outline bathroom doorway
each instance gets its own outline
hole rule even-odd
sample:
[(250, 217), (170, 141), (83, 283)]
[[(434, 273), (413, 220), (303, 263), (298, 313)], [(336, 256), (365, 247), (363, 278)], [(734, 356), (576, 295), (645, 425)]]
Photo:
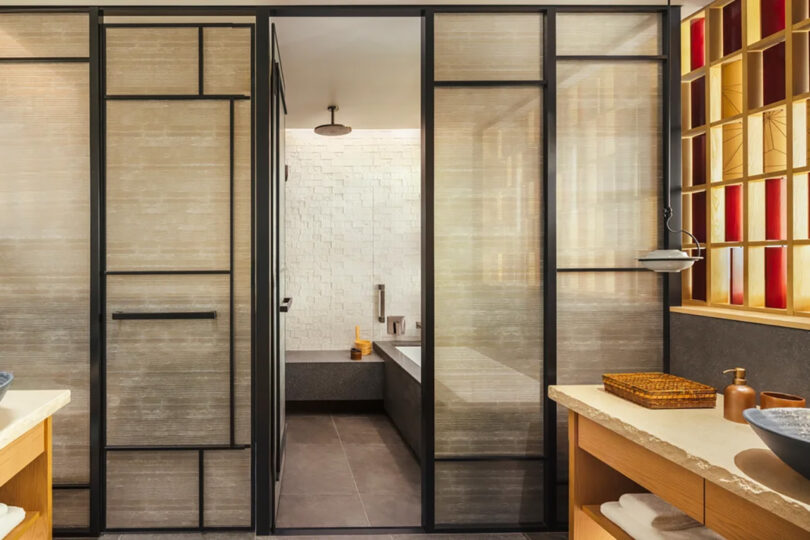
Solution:
[(271, 141), (271, 182), (274, 208), (272, 246), (276, 276), (273, 293), (279, 309), (273, 324), (277, 335), (274, 368), (276, 529), (419, 528), (422, 523), (420, 452), (421, 426), (421, 185), (422, 179), (421, 42), (422, 20), (418, 17), (273, 17), (273, 77), (271, 85), (272, 131), (278, 134)]

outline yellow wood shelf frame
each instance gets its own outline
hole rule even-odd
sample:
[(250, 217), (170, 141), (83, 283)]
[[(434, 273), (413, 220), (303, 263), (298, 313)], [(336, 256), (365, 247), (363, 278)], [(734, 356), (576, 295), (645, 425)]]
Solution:
[(744, 322), (805, 330), (810, 330), (810, 313), (802, 313), (794, 315), (787, 315), (766, 311), (753, 310), (744, 308), (724, 308), (702, 305), (688, 305), (671, 307), (670, 312), (677, 313)]
[[(711, 59), (712, 27), (709, 23), (709, 17), (728, 4), (730, 0), (717, 0), (688, 16), (681, 24), (682, 84), (689, 84), (702, 76), (705, 83), (705, 114), (707, 125), (684, 130), (683, 191), (683, 227), (691, 231), (692, 193), (706, 190), (706, 242), (702, 243), (706, 260), (706, 302), (691, 299), (691, 271), (684, 273), (682, 292), (683, 309), (693, 314), (798, 328), (808, 328), (806, 321), (810, 307), (810, 246), (810, 241), (806, 231), (794, 231), (794, 182), (810, 171), (810, 146), (807, 141), (810, 129), (810, 103), (808, 103), (807, 126), (799, 124), (794, 138), (794, 105), (810, 99), (810, 89), (794, 89), (794, 76), (801, 80), (801, 73), (795, 73), (794, 42), (797, 35), (810, 29), (810, 19), (807, 13), (797, 12), (799, 20), (794, 22), (795, 2), (785, 0), (785, 29), (763, 38), (759, 35), (760, 15), (759, 0), (741, 0), (741, 49), (719, 58)], [(765, 200), (755, 202), (762, 208), (752, 208), (749, 204), (749, 186), (755, 182), (778, 177), (786, 178), (787, 239), (770, 241), (749, 237), (751, 218), (755, 211), (764, 215)], [(763, 114), (783, 108), (785, 115), (785, 168), (768, 172), (752, 169), (752, 152), (760, 152), (753, 160), (757, 168), (763, 163), (763, 148), (752, 148), (751, 122)], [(751, 106), (751, 76), (762, 77), (757, 64), (761, 51), (781, 42), (785, 42), (785, 98), (772, 104)], [(755, 269), (756, 275), (751, 274), (753, 255), (759, 256), (762, 246), (783, 245), (787, 248), (787, 300), (785, 309), (764, 308), (764, 278), (758, 275), (765, 267)], [(724, 210), (718, 207), (726, 193), (717, 192), (713, 205), (712, 191), (740, 183), (743, 187), (743, 234), (741, 242), (726, 242), (716, 234), (713, 242), (712, 231), (723, 227)], [(744, 300), (742, 305), (734, 305), (720, 301), (729, 287), (728, 282), (718, 289), (726, 270), (718, 267), (726, 263), (722, 259), (714, 260), (712, 255), (720, 256), (720, 248), (743, 247), (743, 278)], [(712, 102), (723, 97), (722, 65), (734, 61), (742, 61), (742, 114), (716, 119), (723, 105)], [(742, 122), (742, 176), (728, 177), (723, 173), (723, 127), (736, 122)], [(704, 48), (705, 66), (687, 73), (690, 49), (689, 28), (691, 20), (705, 18)], [(689, 139), (701, 133), (706, 133), (705, 166), (706, 184), (691, 185), (691, 145)], [(794, 150), (807, 152), (807, 163), (794, 168)], [(691, 115), (690, 102), (684, 99), (682, 115), (685, 120)], [(796, 210), (807, 213), (809, 204), (805, 199)], [(752, 312), (749, 318), (741, 315), (740, 310)], [(721, 308), (711, 313), (706, 308)], [(794, 95), (794, 90), (805, 90)], [(798, 64), (807, 64), (806, 58)]]
[(4, 540), (16, 540), (24, 538), (26, 534), (34, 525), (40, 516), (40, 512), (36, 511), (26, 513), (24, 520), (7, 535)]
[(586, 505), (582, 507), (582, 509), (585, 515), (592, 519), (595, 523), (598, 526), (613, 538), (617, 540), (633, 540), (633, 538), (622, 529), (605, 516), (602, 513), (599, 505)]

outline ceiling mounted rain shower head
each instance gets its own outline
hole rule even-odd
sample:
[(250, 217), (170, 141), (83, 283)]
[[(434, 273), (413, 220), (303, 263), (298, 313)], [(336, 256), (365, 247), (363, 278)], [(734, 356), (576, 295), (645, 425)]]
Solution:
[(335, 111), (339, 108), (335, 105), (331, 105), (327, 108), (331, 113), (331, 122), (328, 124), (323, 124), (314, 128), (314, 133), (325, 136), (339, 136), (348, 134), (352, 131), (351, 127), (340, 124), (336, 124), (334, 119), (335, 115)]

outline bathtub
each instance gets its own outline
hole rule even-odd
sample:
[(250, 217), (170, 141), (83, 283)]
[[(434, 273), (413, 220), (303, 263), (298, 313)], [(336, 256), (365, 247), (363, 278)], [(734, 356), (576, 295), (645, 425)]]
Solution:
[(419, 342), (405, 342), (375, 341), (374, 348), (378, 355), (384, 359), (384, 406), (388, 415), (408, 445), (420, 461), (421, 419), (421, 347)]
[(396, 349), (403, 354), (417, 365), (421, 367), (421, 346), (395, 346)]

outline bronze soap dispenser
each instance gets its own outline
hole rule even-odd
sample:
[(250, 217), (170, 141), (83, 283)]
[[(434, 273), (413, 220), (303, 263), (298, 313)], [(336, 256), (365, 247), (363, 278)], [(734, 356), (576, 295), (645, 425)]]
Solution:
[(725, 370), (723, 374), (733, 372), (734, 376), (733, 384), (728, 385), (724, 391), (724, 418), (739, 423), (747, 423), (742, 414), (745, 409), (756, 407), (756, 393), (754, 389), (747, 385), (746, 372), (746, 368), (737, 368)]

